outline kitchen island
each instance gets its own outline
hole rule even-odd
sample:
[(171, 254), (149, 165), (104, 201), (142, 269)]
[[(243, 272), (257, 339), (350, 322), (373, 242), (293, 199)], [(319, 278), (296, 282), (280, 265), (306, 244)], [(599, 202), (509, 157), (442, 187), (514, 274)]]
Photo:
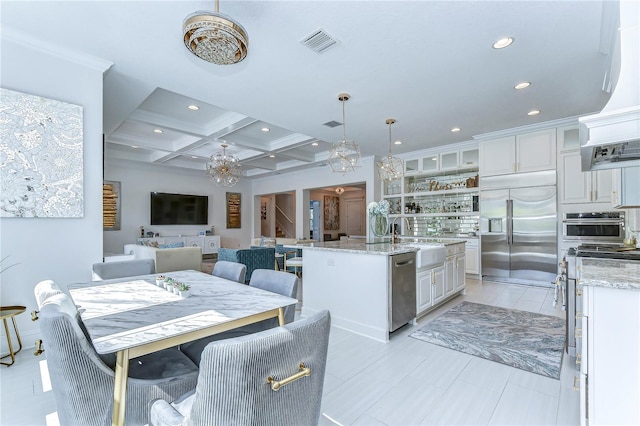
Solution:
[(581, 316), (581, 330), (576, 329), (577, 344), (581, 345), (579, 382), (580, 394), (580, 408), (582, 421), (593, 424), (640, 425), (640, 366), (640, 275), (640, 261), (631, 260), (588, 258), (578, 258), (582, 261), (578, 268), (577, 292), (582, 294), (582, 306), (576, 306), (576, 317)]
[[(401, 323), (415, 322), (416, 308), (415, 254), (420, 248), (407, 241), (400, 244), (378, 243), (369, 243), (351, 240), (311, 244), (303, 246), (303, 300), (302, 315), (311, 315), (323, 309), (327, 309), (331, 311), (333, 325), (383, 342), (389, 341), (389, 333), (395, 330), (398, 326), (393, 313), (401, 305), (406, 305), (411, 298), (411, 309), (408, 320)], [(398, 289), (406, 279), (394, 278), (398, 268), (408, 262), (412, 265), (411, 295)], [(436, 240), (424, 240), (419, 244), (432, 245), (437, 247), (461, 245), (463, 248), (465, 243)]]

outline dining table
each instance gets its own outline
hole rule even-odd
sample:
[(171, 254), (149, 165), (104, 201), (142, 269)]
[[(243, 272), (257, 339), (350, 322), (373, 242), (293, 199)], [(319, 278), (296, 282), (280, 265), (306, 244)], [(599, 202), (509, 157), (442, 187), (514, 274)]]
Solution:
[(147, 354), (270, 318), (278, 318), (279, 324), (284, 326), (284, 308), (298, 302), (292, 298), (193, 270), (162, 273), (164, 279), (168, 277), (190, 286), (190, 297), (183, 298), (156, 284), (157, 274), (69, 284), (67, 288), (76, 306), (97, 354), (116, 353), (114, 398), (112, 425), (124, 425), (129, 360)]

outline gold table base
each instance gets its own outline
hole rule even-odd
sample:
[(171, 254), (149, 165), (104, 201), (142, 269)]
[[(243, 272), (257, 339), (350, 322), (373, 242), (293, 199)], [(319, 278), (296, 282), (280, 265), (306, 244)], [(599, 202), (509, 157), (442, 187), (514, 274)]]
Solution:
[[(0, 360), (11, 356), (11, 362), (0, 362), (3, 365), (10, 366), (14, 364), (15, 360), (15, 355), (20, 352), (22, 348), (22, 344), (19, 332), (14, 317), (26, 311), (26, 307), (22, 306), (6, 306), (4, 307), (0, 307), (0, 317), (3, 321), (8, 344), (9, 350), (9, 354), (0, 356)], [(18, 350), (14, 352), (11, 338), (7, 321), (10, 317), (11, 318), (19, 346)]]

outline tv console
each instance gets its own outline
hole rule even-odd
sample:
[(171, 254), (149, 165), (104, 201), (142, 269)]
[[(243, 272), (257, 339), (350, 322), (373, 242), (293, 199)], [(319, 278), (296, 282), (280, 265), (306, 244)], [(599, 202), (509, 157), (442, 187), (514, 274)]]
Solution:
[(201, 236), (197, 235), (191, 236), (180, 236), (141, 238), (137, 238), (137, 243), (155, 242), (159, 245), (178, 243), (182, 242), (185, 247), (201, 247), (203, 255), (217, 253), (220, 246), (220, 235)]

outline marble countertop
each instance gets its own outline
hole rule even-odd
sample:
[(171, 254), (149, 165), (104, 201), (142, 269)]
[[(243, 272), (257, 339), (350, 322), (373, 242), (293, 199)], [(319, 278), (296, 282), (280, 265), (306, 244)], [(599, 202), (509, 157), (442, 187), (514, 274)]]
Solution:
[(387, 255), (386, 256), (412, 252), (416, 252), (420, 249), (412, 244), (440, 246), (445, 246), (463, 243), (463, 241), (457, 241), (434, 239), (423, 239), (414, 242), (405, 240), (398, 244), (391, 244), (388, 242), (382, 242), (368, 243), (356, 240), (338, 241), (324, 242), (297, 246), (305, 249), (312, 250), (340, 251), (358, 254)]
[(157, 341), (242, 318), (293, 304), (298, 300), (196, 271), (176, 271), (162, 274), (191, 285), (191, 296), (183, 299), (155, 285), (157, 274), (67, 285), (68, 289), (74, 302), (81, 312), (81, 316), (96, 350), (101, 355)]
[(586, 286), (603, 287), (619, 289), (636, 290), (640, 290), (640, 262), (631, 260), (588, 258), (582, 258), (582, 265), (580, 275), (580, 284)]

